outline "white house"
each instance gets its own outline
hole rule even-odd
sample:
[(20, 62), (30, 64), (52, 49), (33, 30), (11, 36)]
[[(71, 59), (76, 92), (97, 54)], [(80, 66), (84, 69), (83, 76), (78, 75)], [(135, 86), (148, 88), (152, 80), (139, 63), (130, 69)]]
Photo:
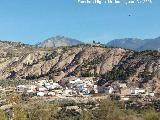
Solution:
[(114, 90), (113, 87), (110, 86), (105, 89), (105, 93), (110, 94), (112, 94)]
[(145, 89), (141, 88), (132, 88), (130, 91), (132, 92), (130, 93), (134, 95), (145, 94)]
[(47, 88), (43, 87), (39, 87), (38, 86), (37, 91), (44, 92), (42, 91), (47, 91)]
[(36, 90), (37, 86), (33, 85), (26, 85), (26, 88), (28, 93), (35, 92), (36, 92)]
[(97, 85), (94, 85), (93, 89), (95, 93), (98, 93), (98, 90)]
[(63, 88), (57, 83), (52, 83), (51, 85), (51, 89), (59, 88)]
[(44, 92), (39, 92), (38, 91), (37, 96), (43, 97), (45, 94)]
[(44, 80), (39, 80), (37, 83), (38, 86), (42, 86), (48, 81)]
[(72, 91), (73, 93), (72, 89), (65, 89), (63, 92), (64, 95), (72, 95)]
[(57, 94), (54, 92), (48, 92), (48, 96), (55, 96)]
[(18, 85), (16, 88), (17, 92), (25, 92), (23, 91), (27, 88), (26, 87), (25, 85)]
[(56, 94), (57, 96), (58, 94), (61, 95), (63, 94), (63, 91), (60, 89), (58, 90), (53, 90)]
[(4, 89), (1, 85), (0, 87), (0, 91), (3, 91)]
[(155, 96), (155, 93), (153, 92), (146, 92), (146, 95), (153, 97)]
[(57, 83), (52, 83), (50, 84), (45, 84), (45, 86), (47, 89), (51, 89), (52, 90), (56, 88), (63, 88)]
[(31, 93), (32, 92), (36, 92), (36, 87), (38, 86), (32, 85), (18, 85), (16, 88), (17, 91), (20, 92), (24, 92), (26, 89), (26, 92)]
[(82, 83), (82, 80), (79, 78), (75, 80), (75, 83)]
[(149, 92), (149, 96), (154, 97), (155, 95), (155, 93), (153, 92)]
[(90, 92), (89, 88), (84, 88), (82, 92), (84, 94), (90, 94)]

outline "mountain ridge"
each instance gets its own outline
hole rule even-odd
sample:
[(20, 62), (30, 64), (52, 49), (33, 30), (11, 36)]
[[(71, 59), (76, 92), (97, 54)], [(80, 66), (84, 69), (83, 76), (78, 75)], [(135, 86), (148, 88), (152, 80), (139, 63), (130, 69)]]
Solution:
[[(137, 38), (130, 38), (116, 39), (112, 40), (106, 44), (103, 44), (110, 47), (115, 47), (129, 49), (137, 51), (152, 50), (159, 50), (160, 46), (160, 37), (158, 37), (154, 39), (144, 39), (144, 40)], [(0, 40), (1, 43), (10, 43), (20, 45), (24, 45), (33, 46), (41, 48), (54, 48), (66, 46), (71, 46), (80, 44), (84, 44), (86, 43), (82, 42), (79, 40), (68, 37), (62, 36), (63, 35), (58, 35), (54, 37), (51, 37), (45, 40), (34, 45), (25, 44), (21, 42), (17, 42), (5, 41)], [(95, 43), (93, 44), (96, 44), (96, 42), (94, 41)]]
[(116, 47), (119, 47), (129, 49), (138, 51), (149, 50), (158, 50), (160, 47), (160, 37), (156, 37), (158, 38), (150, 39), (144, 39), (144, 40), (136, 38), (130, 38), (118, 39), (112, 40), (106, 44), (109, 46)]

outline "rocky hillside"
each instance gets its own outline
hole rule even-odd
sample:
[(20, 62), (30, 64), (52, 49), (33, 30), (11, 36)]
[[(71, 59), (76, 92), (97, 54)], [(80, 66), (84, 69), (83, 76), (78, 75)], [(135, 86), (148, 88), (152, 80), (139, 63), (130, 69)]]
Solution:
[(113, 40), (106, 44), (109, 46), (124, 48), (130, 49), (133, 50), (141, 51), (146, 50), (156, 50), (160, 48), (160, 37), (153, 39), (147, 39), (143, 40), (135, 38), (129, 38), (121, 39), (117, 39)]
[(102, 76), (109, 80), (123, 80), (136, 81), (147, 82), (154, 79), (156, 80), (160, 80), (160, 53), (157, 51), (153, 51), (135, 52), (119, 48), (107, 48), (102, 46), (90, 45), (80, 45), (69, 47), (61, 47), (53, 49), (47, 48), (37, 48), (32, 46), (20, 44), (12, 43), (0, 42), (0, 46), (1, 50), (0, 55), (0, 79), (18, 78), (29, 79), (34, 79), (46, 77), (50, 79), (59, 80), (65, 77), (70, 76), (81, 76), (85, 77), (92, 76)]
[(70, 38), (69, 38), (62, 36), (55, 36), (57, 37), (52, 37), (47, 39), (42, 42), (37, 44), (36, 46), (41, 47), (50, 47), (54, 48), (62, 46), (70, 46), (75, 45), (82, 44), (82, 42), (78, 40)]

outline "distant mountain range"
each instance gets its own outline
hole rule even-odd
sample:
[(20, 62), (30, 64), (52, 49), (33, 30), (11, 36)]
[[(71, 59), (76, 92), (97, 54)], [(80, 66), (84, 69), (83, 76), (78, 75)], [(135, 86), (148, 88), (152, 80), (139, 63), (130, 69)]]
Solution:
[[(146, 39), (144, 40), (136, 38), (132, 38), (116, 39), (111, 41), (106, 44), (108, 46), (124, 48), (138, 51), (149, 50), (158, 50), (156, 49), (160, 48), (160, 37), (153, 39)], [(52, 37), (45, 40), (44, 41), (37, 44), (35, 45), (38, 47), (50, 47), (54, 48), (62, 46), (71, 46), (79, 44), (83, 44), (83, 42), (79, 41), (79, 40), (67, 37), (61, 36), (54, 36), (56, 37)]]
[(62, 36), (55, 36), (57, 37), (52, 37), (47, 39), (40, 43), (36, 44), (36, 46), (41, 47), (53, 47), (54, 48), (62, 46), (71, 46), (79, 44), (80, 44), (84, 43), (80, 41), (75, 39)]
[(147, 39), (143, 40), (135, 38), (129, 38), (121, 39), (117, 39), (113, 40), (106, 44), (109, 46), (116, 47), (117, 47), (129, 49), (134, 50), (140, 51), (147, 50), (156, 50), (160, 48), (160, 37), (153, 39)]

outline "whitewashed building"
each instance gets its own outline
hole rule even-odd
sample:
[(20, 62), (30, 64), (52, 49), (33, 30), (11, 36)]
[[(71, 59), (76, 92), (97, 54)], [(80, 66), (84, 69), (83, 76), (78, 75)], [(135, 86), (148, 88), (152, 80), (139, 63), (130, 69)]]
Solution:
[(44, 92), (37, 92), (37, 96), (43, 97), (45, 94)]
[(94, 85), (93, 89), (95, 93), (98, 93), (98, 90), (97, 85)]
[(146, 90), (145, 92), (145, 89), (141, 88), (131, 88), (130, 93), (131, 91), (132, 96), (133, 95), (145, 94)]
[(48, 96), (55, 96), (57, 94), (54, 92), (48, 92)]
[(26, 86), (24, 85), (18, 85), (16, 88), (17, 92), (24, 92), (26, 88)]
[(45, 83), (44, 85), (48, 90), (52, 90), (57, 88), (61, 88), (61, 86), (57, 83)]
[(38, 91), (42, 92), (47, 91), (47, 88), (43, 87), (37, 87), (37, 91)]
[(112, 94), (114, 90), (113, 87), (110, 86), (105, 89), (105, 93), (110, 94)]

